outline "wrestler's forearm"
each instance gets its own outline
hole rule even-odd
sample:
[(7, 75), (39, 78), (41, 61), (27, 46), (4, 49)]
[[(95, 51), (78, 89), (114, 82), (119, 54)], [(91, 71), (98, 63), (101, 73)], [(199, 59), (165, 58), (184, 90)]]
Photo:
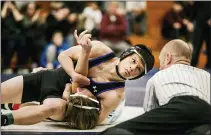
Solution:
[[(82, 49), (82, 50), (79, 56), (75, 70), (75, 72), (76, 72), (85, 76), (89, 75), (88, 74), (88, 60), (90, 52), (87, 52)], [(72, 92), (75, 93), (77, 88), (79, 85), (78, 83), (74, 82), (73, 81), (72, 88)]]
[(72, 84), (68, 83), (67, 83), (65, 87), (65, 89), (63, 93), (62, 98), (67, 101), (69, 100), (69, 97), (72, 91)]
[(60, 53), (60, 55), (58, 57), (59, 62), (63, 68), (70, 77), (72, 77), (72, 73), (75, 72), (73, 62), (71, 58), (67, 55), (64, 54), (66, 53)]
[(51, 110), (44, 105), (40, 105), (38, 106), (29, 106), (23, 107), (17, 110), (15, 110), (12, 112), (14, 120), (14, 124), (21, 125), (29, 125), (38, 123), (48, 117), (53, 115), (54, 114), (53, 110)]
[(90, 52), (87, 52), (82, 49), (82, 50), (78, 59), (77, 64), (75, 70), (76, 72), (81, 74), (85, 76), (89, 75), (88, 74), (88, 60)]

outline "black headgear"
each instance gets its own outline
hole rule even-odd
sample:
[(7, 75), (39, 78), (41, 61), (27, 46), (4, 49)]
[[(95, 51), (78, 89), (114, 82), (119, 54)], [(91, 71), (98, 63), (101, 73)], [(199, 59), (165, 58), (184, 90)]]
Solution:
[(116, 65), (116, 71), (118, 76), (125, 80), (127, 79), (123, 77), (119, 72), (118, 68), (118, 64), (119, 62), (130, 55), (133, 55), (131, 54), (136, 53), (141, 59), (144, 65), (145, 70), (144, 71), (144, 72), (139, 75), (138, 76), (128, 80), (132, 80), (137, 79), (139, 78), (146, 74), (153, 68), (154, 62), (154, 56), (152, 55), (152, 51), (144, 45), (142, 44), (138, 44), (134, 46), (127, 49), (120, 55), (119, 60), (117, 64)]

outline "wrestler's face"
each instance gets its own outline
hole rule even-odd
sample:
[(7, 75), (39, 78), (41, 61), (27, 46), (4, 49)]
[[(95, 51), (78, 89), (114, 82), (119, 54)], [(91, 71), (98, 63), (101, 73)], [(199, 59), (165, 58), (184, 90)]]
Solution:
[(88, 89), (84, 88), (77, 88), (77, 92), (75, 93), (85, 95), (91, 98), (96, 99), (95, 97)]
[(135, 53), (133, 53), (133, 54), (125, 58), (121, 61), (120, 60), (119, 67), (119, 73), (124, 77), (127, 79), (130, 79), (136, 77), (144, 72), (144, 64), (142, 62), (141, 58)]

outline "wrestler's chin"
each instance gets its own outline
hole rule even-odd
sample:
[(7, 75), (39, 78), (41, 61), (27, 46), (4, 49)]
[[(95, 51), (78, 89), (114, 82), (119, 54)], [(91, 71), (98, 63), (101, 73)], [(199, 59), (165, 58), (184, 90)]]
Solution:
[(121, 73), (121, 74), (126, 80), (128, 77), (129, 76), (125, 73)]

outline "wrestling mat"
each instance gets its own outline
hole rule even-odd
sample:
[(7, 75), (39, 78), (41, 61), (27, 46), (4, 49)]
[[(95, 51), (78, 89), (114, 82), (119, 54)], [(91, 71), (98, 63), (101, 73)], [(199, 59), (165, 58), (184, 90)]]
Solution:
[[(143, 108), (139, 107), (126, 106), (123, 110), (122, 114), (121, 115), (118, 119), (116, 123), (111, 125), (99, 125), (95, 128), (90, 130), (82, 130), (70, 129), (62, 122), (55, 122), (47, 120), (45, 120), (39, 123), (32, 125), (16, 125), (2, 126), (1, 129), (1, 134), (4, 135), (35, 135), (44, 135), (42, 134), (58, 135), (56, 134), (63, 135), (69, 134), (74, 135), (93, 135), (98, 134), (108, 128), (116, 125), (120, 123), (143, 114), (144, 111)], [(1, 110), (3, 113), (8, 112), (10, 112), (11, 111)]]

